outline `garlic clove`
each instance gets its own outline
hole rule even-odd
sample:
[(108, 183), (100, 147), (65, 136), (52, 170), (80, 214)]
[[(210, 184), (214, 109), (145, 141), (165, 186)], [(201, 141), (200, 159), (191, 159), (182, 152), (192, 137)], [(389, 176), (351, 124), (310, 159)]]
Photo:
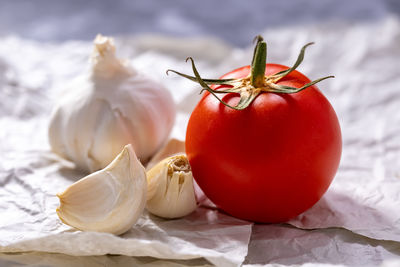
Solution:
[(60, 200), (60, 205), (57, 209), (57, 213), (59, 217), (64, 223), (81, 230), (86, 231), (95, 231), (112, 233), (118, 235), (123, 233), (130, 229), (136, 222), (143, 211), (146, 203), (147, 183), (145, 170), (137, 158), (131, 145), (126, 145), (122, 151), (106, 168), (88, 175), (70, 186), (63, 193), (57, 194)]
[(148, 191), (147, 192), (147, 202), (146, 207), (149, 212), (155, 215), (165, 218), (178, 218), (188, 215), (196, 209), (197, 205), (195, 194), (193, 178), (190, 166), (188, 161), (186, 155), (182, 154), (169, 157), (160, 162), (147, 172)]

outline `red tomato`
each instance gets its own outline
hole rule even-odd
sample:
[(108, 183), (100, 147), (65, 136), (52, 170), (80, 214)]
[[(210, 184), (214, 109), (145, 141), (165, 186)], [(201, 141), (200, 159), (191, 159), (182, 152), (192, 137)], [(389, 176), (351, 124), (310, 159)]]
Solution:
[[(206, 92), (191, 114), (186, 133), (186, 151), (195, 180), (207, 196), (221, 209), (232, 216), (251, 221), (269, 223), (284, 222), (298, 215), (313, 206), (327, 190), (338, 168), (342, 148), (340, 126), (334, 110), (328, 101), (315, 85), (302, 91), (290, 94), (264, 92), (257, 96), (250, 106), (242, 110), (235, 110), (224, 105), (208, 92)], [(295, 70), (280, 80), (277, 84), (299, 88), (311, 81), (306, 76)], [(249, 75), (250, 65), (225, 74), (220, 78), (243, 78)], [(288, 69), (288, 67), (276, 64), (266, 64), (265, 74), (270, 75)], [(238, 93), (228, 93), (221, 98), (233, 107), (239, 102)], [(218, 86), (217, 90), (228, 86)]]

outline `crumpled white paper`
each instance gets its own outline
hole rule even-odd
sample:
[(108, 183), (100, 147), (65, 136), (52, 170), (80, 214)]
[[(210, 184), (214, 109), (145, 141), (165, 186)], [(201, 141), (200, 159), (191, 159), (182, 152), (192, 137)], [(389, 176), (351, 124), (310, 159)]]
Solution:
[(344, 229), (336, 228), (329, 228), (317, 230), (309, 230), (307, 231), (287, 225), (254, 225), (252, 233), (252, 239), (249, 246), (249, 250), (246, 263), (263, 263), (287, 265), (304, 263), (311, 264), (316, 264), (310, 266), (321, 266), (318, 264), (330, 264), (334, 265), (345, 264), (348, 266), (379, 266), (384, 259), (394, 259), (399, 257), (400, 243), (391, 241), (380, 241), (363, 237)]
[[(216, 265), (238, 266), (243, 262), (247, 253), (252, 223), (239, 220), (218, 212), (217, 210), (200, 207), (192, 214), (181, 219), (165, 220), (144, 213), (136, 226), (122, 236), (100, 233), (75, 231), (60, 221), (55, 212), (59, 202), (55, 194), (62, 191), (69, 185), (85, 175), (75, 170), (73, 165), (50, 153), (47, 138), (48, 121), (51, 109), (64, 82), (86, 68), (92, 45), (87, 42), (73, 42), (60, 45), (44, 45), (15, 38), (4, 38), (0, 46), (0, 96), (2, 100), (0, 123), (1, 132), (0, 193), (1, 202), (0, 207), (0, 252), (39, 251), (61, 253), (79, 256), (113, 254), (133, 256), (149, 256), (162, 259), (184, 259), (204, 258)], [(184, 61), (150, 51), (141, 53), (131, 49), (124, 54), (134, 53), (133, 64), (170, 86), (177, 104), (193, 91), (193, 84), (187, 85), (182, 81), (166, 77), (165, 70), (171, 66), (180, 67)], [(122, 55), (125, 49), (137, 42), (121, 39), (120, 49)], [(183, 126), (179, 125), (174, 131), (174, 135), (182, 135)], [(182, 120), (184, 114), (181, 112), (177, 119), (178, 125)], [(186, 52), (196, 52), (196, 46)]]
[[(291, 65), (303, 45), (311, 40), (317, 43), (306, 51), (305, 61), (298, 69), (313, 79), (332, 74), (337, 78), (321, 82), (318, 86), (328, 98), (338, 114), (343, 134), (343, 153), (340, 168), (329, 190), (314, 207), (286, 224), (278, 225), (254, 225), (247, 252), (247, 244), (250, 234), (251, 224), (235, 219), (203, 206), (193, 214), (181, 220), (165, 221), (144, 215), (137, 226), (121, 238), (110, 235), (72, 231), (58, 220), (54, 211), (58, 203), (54, 195), (83, 175), (75, 171), (69, 163), (61, 161), (49, 152), (46, 135), (49, 111), (63, 83), (84, 69), (90, 49), (90, 43), (70, 42), (58, 45), (37, 43), (10, 37), (0, 42), (0, 179), (0, 251), (40, 251), (61, 252), (73, 255), (101, 255), (107, 253), (177, 259), (202, 257), (217, 265), (240, 265), (248, 253), (244, 265), (273, 263), (278, 264), (342, 264), (354, 266), (374, 266), (400, 257), (400, 70), (398, 61), (400, 57), (400, 22), (395, 18), (389, 17), (385, 20), (355, 24), (337, 22), (317, 25), (283, 27), (268, 30), (263, 34), (268, 43), (268, 61)], [(252, 47), (245, 50), (233, 49), (217, 42), (189, 41), (190, 46), (181, 45), (186, 41), (169, 39), (164, 46), (146, 39), (117, 39), (122, 54), (131, 58), (134, 65), (166, 84), (173, 93), (179, 112), (172, 136), (183, 139), (188, 116), (199, 98), (197, 85), (173, 75), (167, 77), (163, 74), (168, 67), (190, 74), (190, 66), (183, 61), (188, 56), (193, 56), (203, 77), (216, 77), (236, 67), (248, 64), (251, 57)]]
[[(307, 28), (303, 26), (270, 30), (264, 33), (265, 40), (269, 40), (270, 61), (291, 63), (279, 47), (291, 47), (290, 54), (293, 59), (297, 47), (311, 40), (317, 42), (307, 52), (300, 70), (312, 78), (333, 74), (336, 78), (318, 85), (333, 105), (339, 117), (343, 136), (343, 153), (339, 170), (327, 193), (315, 206), (288, 223), (298, 228), (310, 230), (305, 231), (285, 226), (256, 225), (253, 229), (248, 258), (249, 263), (268, 263), (291, 264), (308, 263), (345, 264), (351, 266), (376, 266), (386, 259), (400, 259), (400, 127), (400, 71), (399, 67), (400, 49), (400, 24), (398, 19), (389, 17), (385, 20), (353, 25), (337, 23), (314, 25)], [(269, 256), (261, 256), (262, 251), (270, 251)]]
[[(315, 26), (310, 29), (294, 31), (291, 36), (293, 45), (307, 38), (315, 40), (316, 44), (309, 49), (302, 69), (304, 73), (312, 73), (312, 78), (325, 74), (335, 74), (336, 79), (318, 85), (331, 101), (339, 117), (343, 136), (343, 153), (339, 171), (328, 192), (322, 200), (310, 210), (289, 223), (295, 226), (308, 229), (335, 227), (342, 227), (371, 238), (396, 241), (400, 242), (400, 134), (400, 118), (399, 114), (400, 100), (400, 71), (399, 67), (400, 45), (400, 22), (393, 17), (386, 20), (374, 23), (349, 26), (336, 26), (334, 30), (328, 25)], [(278, 35), (285, 35), (285, 31), (274, 33), (275, 40), (283, 40)], [(279, 46), (279, 42), (273, 42), (271, 46)], [(267, 39), (270, 33), (266, 32)]]

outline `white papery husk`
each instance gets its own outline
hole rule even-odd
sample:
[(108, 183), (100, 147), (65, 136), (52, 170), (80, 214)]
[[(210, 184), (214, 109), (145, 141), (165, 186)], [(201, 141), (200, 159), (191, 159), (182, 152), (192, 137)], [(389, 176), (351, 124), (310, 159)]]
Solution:
[(125, 61), (121, 60), (116, 57), (113, 39), (98, 35), (94, 42), (94, 51), (91, 59), (92, 67), (89, 71), (76, 78), (67, 85), (53, 112), (49, 127), (49, 141), (53, 151), (63, 157), (74, 162), (80, 169), (92, 172), (103, 168), (108, 165), (126, 144), (132, 144), (135, 152), (139, 159), (144, 162), (152, 156), (165, 141), (169, 134), (173, 125), (175, 117), (175, 105), (171, 95), (164, 86), (137, 71)]

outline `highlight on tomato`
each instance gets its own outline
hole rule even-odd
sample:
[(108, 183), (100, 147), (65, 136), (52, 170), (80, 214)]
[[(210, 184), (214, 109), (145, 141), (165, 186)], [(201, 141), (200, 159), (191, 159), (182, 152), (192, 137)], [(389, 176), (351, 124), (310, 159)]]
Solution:
[(278, 64), (266, 63), (267, 46), (262, 37), (258, 35), (251, 65), (236, 69), (224, 75), (219, 79), (203, 79), (198, 72), (192, 58), (188, 58), (192, 65), (194, 77), (172, 70), (168, 70), (200, 84), (205, 93), (191, 114), (186, 131), (186, 151), (195, 180), (207, 196), (212, 201), (222, 210), (235, 217), (256, 222), (269, 223), (284, 222), (302, 213), (314, 205), (326, 192), (334, 177), (339, 165), (342, 147), (341, 131), (337, 116), (331, 105), (315, 84), (333, 76), (329, 76), (312, 81), (303, 74), (296, 70), (303, 60), (306, 48), (313, 43), (306, 44), (302, 49), (294, 65), (289, 67)]

